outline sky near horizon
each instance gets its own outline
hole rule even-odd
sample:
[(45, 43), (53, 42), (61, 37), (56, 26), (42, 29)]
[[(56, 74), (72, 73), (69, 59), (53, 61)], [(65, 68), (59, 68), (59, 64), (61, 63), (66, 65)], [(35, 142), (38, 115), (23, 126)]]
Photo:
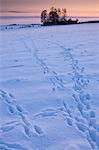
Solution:
[(4, 16), (7, 15), (16, 16), (20, 16), (24, 15), (25, 16), (36, 15), (40, 15), (41, 11), (44, 9), (48, 9), (52, 6), (62, 8), (67, 8), (68, 15), (79, 16), (99, 16), (99, 0), (0, 0), (0, 15)]

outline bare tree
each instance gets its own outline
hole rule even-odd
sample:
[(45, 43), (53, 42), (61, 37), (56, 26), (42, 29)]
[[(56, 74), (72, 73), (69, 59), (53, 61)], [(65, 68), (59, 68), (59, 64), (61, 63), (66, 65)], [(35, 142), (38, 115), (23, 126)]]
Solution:
[(52, 12), (56, 11), (54, 10), (56, 9), (52, 6), (50, 10)]
[(47, 18), (47, 10), (43, 10), (41, 13), (41, 22), (46, 22)]
[(62, 19), (64, 22), (67, 18), (67, 12), (66, 8), (62, 8)]

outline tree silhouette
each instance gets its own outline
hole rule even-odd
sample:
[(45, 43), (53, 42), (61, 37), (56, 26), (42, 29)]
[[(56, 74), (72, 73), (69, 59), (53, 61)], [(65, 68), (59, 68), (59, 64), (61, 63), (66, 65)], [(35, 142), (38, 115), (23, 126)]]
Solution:
[(51, 6), (50, 11), (51, 12), (47, 13), (47, 10), (43, 10), (41, 14), (41, 21), (42, 23), (47, 25), (47, 24), (51, 25), (49, 24), (69, 24), (76, 23), (79, 21), (76, 19), (77, 20), (67, 19), (67, 12), (66, 8), (61, 8), (63, 9), (58, 8), (58, 9), (54, 7), (52, 7)]

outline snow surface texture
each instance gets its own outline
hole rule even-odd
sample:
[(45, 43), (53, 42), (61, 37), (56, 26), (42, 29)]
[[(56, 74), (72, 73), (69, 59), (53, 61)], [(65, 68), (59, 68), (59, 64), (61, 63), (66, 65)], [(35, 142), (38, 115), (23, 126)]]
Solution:
[(82, 25), (58, 26), (19, 29), (19, 30), (9, 30), (0, 31), (1, 36), (0, 39), (0, 106), (0, 150), (99, 150), (99, 77), (99, 24), (84, 24)]

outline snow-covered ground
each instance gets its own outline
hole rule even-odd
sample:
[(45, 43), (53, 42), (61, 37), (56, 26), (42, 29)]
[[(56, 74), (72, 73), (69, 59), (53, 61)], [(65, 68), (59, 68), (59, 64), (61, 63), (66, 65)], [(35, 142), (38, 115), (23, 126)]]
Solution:
[(99, 28), (99, 24), (83, 24), (81, 25), (58, 26), (31, 28), (26, 28), (0, 31), (0, 150), (99, 150)]

